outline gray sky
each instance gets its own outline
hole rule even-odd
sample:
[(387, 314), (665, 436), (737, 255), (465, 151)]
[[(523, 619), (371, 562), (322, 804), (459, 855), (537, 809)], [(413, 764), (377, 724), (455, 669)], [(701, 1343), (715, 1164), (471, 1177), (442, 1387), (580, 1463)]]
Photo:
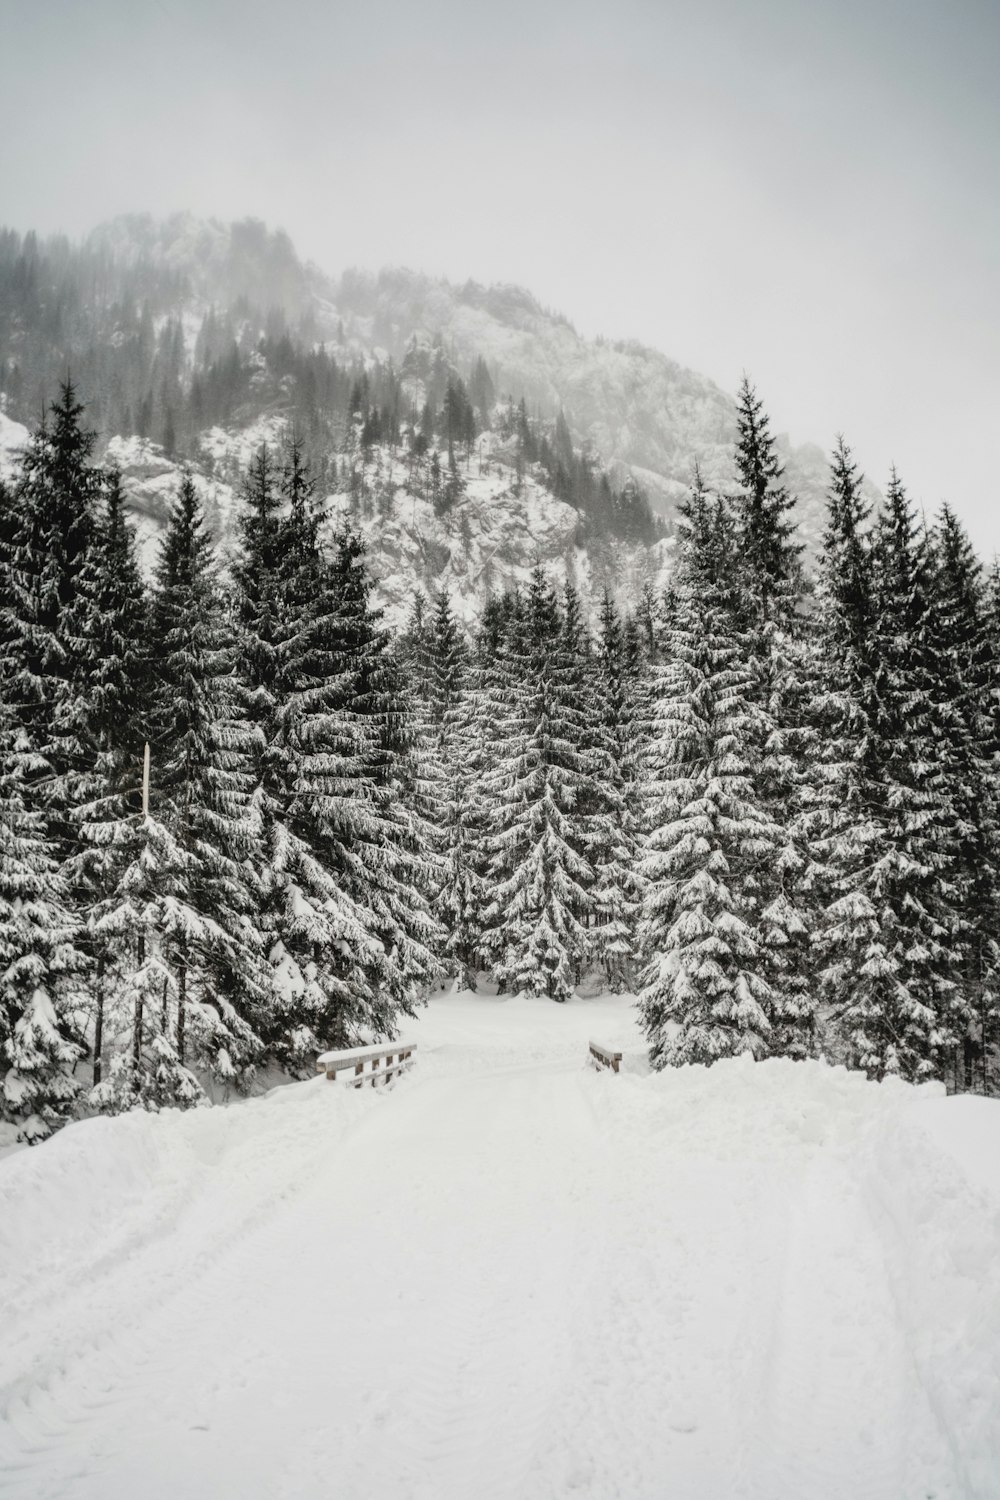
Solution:
[(459, 279), (519, 281), (590, 334), (640, 338), (734, 390), (744, 367), (757, 383), (777, 428), (827, 446), (842, 429), (867, 473), (881, 485), (893, 459), (914, 498), (931, 509), (950, 498), (985, 553), (1000, 547), (996, 444), (1000, 384), (1000, 0), (538, 0), (352, 0), (0, 0), (0, 220), (19, 228), (80, 234), (116, 212), (188, 210), (224, 218), (252, 215), (287, 229), (301, 252), (330, 270), (397, 263)]

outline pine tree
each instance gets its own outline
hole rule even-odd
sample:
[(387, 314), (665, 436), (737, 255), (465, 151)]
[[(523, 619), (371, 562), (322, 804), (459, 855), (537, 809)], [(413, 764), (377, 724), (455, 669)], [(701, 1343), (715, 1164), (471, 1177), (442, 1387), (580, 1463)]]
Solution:
[(92, 666), (82, 625), (86, 611), (85, 594), (104, 475), (90, 463), (96, 436), (81, 426), (82, 409), (68, 380), (51, 410), (51, 424), (37, 430), (22, 460), (14, 496), (15, 516), (9, 546), (7, 633), (10, 649), (0, 664), (4, 689), (19, 724), (27, 730), (37, 754), (36, 787), (43, 791), (47, 831), (60, 861), (75, 851), (74, 815), (82, 795), (88, 761), (86, 679)]
[(152, 614), (152, 639), (156, 664), (151, 747), (156, 769), (153, 808), (182, 856), (183, 878), (161, 925), (164, 958), (177, 980), (175, 1047), (182, 1067), (193, 1058), (225, 1082), (244, 1082), (261, 1050), (254, 1024), (261, 1002), (255, 865), (259, 862), (259, 815), (253, 796), (254, 735), (245, 717), (243, 696), (235, 674), (235, 637), (221, 593), (212, 549), (195, 487), (190, 477), (185, 477), (165, 536), (156, 575)]
[(233, 672), (233, 646), (197, 494), (190, 477), (185, 477), (168, 525), (157, 569), (150, 628), (155, 677), (152, 687), (150, 811), (133, 814), (113, 804), (95, 812), (85, 831), (117, 879), (94, 904), (89, 926), (93, 944), (111, 955), (110, 973), (102, 975), (112, 995), (110, 1076), (95, 1089), (95, 1102), (105, 1108), (197, 1102), (203, 1093), (194, 1069), (207, 1069), (224, 1083), (245, 1081), (261, 1048), (251, 1023), (261, 997), (255, 961), (258, 950), (251, 871), (256, 833), (248, 758), (248, 731), (238, 718)]
[(118, 471), (108, 470), (88, 565), (82, 628), (86, 647), (81, 689), (87, 695), (87, 737), (91, 749), (114, 760), (113, 774), (120, 774), (123, 766), (135, 767), (141, 755), (148, 693), (147, 596), (136, 557), (134, 539), (125, 517), (125, 499)]
[(954, 815), (940, 773), (941, 724), (934, 693), (936, 642), (931, 598), (932, 561), (927, 539), (919, 536), (902, 486), (893, 472), (868, 557), (858, 536), (861, 523), (860, 484), (844, 450), (835, 457), (829, 572), (833, 622), (830, 634), (841, 687), (836, 741), (843, 747), (830, 782), (837, 805), (826, 844), (836, 895), (826, 912), (820, 939), (826, 954), (824, 986), (839, 1019), (849, 1059), (876, 1076), (894, 1072), (911, 1079), (942, 1074), (952, 1062), (963, 1020), (963, 1004), (948, 952), (954, 935), (954, 878), (946, 828)]
[(661, 667), (656, 719), (657, 737), (650, 750), (649, 809), (650, 826), (642, 872), (646, 884), (639, 935), (645, 962), (639, 1003), (654, 1065), (707, 1061), (744, 1052), (763, 1057), (772, 1049), (780, 1002), (770, 982), (774, 962), (760, 927), (760, 869), (777, 849), (781, 835), (759, 803), (753, 777), (753, 757), (758, 728), (750, 698), (752, 683), (745, 642), (734, 630), (728, 547), (704, 491), (698, 487), (682, 520), (682, 558), (675, 587), (676, 607), (668, 665)]
[(588, 818), (575, 810), (598, 805), (601, 796), (584, 743), (584, 713), (577, 690), (579, 666), (555, 595), (540, 569), (535, 572), (523, 613), (503, 645), (507, 659), (503, 673), (494, 680), (487, 709), (499, 740), (495, 761), (483, 779), (490, 810), (490, 823), (484, 844), (494, 896), (484, 914), (484, 946), (497, 978), (505, 988), (567, 1000), (578, 981), (591, 944), (586, 924), (592, 909), (594, 870), (590, 859)]
[(987, 1061), (1000, 1007), (1000, 946), (995, 935), (1000, 929), (1000, 808), (996, 774), (998, 742), (993, 700), (997, 659), (990, 639), (987, 595), (980, 566), (962, 524), (946, 504), (934, 529), (931, 613), (934, 646), (932, 687), (940, 736), (937, 744), (938, 784), (949, 808), (948, 851), (953, 862), (955, 934), (951, 963), (968, 1017), (976, 1023), (963, 1037), (955, 1087), (974, 1088), (977, 1061), (981, 1089), (987, 1088)]
[(357, 871), (358, 883), (352, 893), (370, 909), (373, 929), (388, 952), (395, 955), (387, 989), (393, 1004), (405, 1014), (439, 973), (434, 953), (441, 936), (425, 897), (439, 873), (420, 821), (407, 815), (402, 791), (412, 772), (410, 752), (412, 739), (408, 700), (390, 647), (391, 639), (371, 598), (373, 585), (365, 564), (364, 543), (349, 531), (337, 536), (328, 569), (332, 595), (339, 607), (339, 616), (325, 640), (338, 671), (343, 696), (334, 706), (350, 720), (366, 747), (355, 765), (360, 774), (355, 811), (367, 802), (371, 821), (360, 817), (351, 835), (341, 812), (337, 817), (335, 866), (340, 864), (346, 889), (352, 890), (350, 871)]
[(244, 661), (267, 745), (258, 767), (267, 867), (264, 922), (271, 974), (271, 1018), (266, 1040), (280, 1061), (293, 1068), (311, 1067), (316, 1050), (370, 1032), (392, 1036), (399, 1013), (410, 1011), (436, 970), (430, 950), (439, 938), (423, 893), (429, 884), (413, 822), (403, 811), (404, 709), (388, 653), (388, 639), (370, 605), (370, 585), (361, 563), (361, 545), (347, 533), (337, 540), (332, 561), (321, 549), (309, 475), (293, 449), (281, 477), (283, 496), (258, 498), (256, 512), (282, 512), (273, 534), (283, 562), (272, 571), (273, 605), (265, 614), (248, 596), (248, 580), (264, 578), (271, 532), (261, 527), (244, 527), (244, 555), (238, 575)]
[(242, 552), (234, 567), (237, 606), (242, 633), (243, 671), (253, 694), (253, 711), (258, 721), (265, 721), (274, 712), (280, 645), (292, 625), (284, 617), (281, 579), (290, 566), (285, 546), (288, 539), (281, 520), (282, 504), (270, 451), (264, 444), (252, 460), (242, 487), (243, 510), (240, 521)]
[[(758, 739), (753, 752), (755, 796), (780, 834), (777, 856), (760, 870), (760, 899), (763, 925), (770, 950), (777, 1011), (783, 1016), (782, 1032), (771, 1035), (772, 1050), (799, 1056), (811, 1050), (813, 1029), (808, 886), (812, 860), (798, 815), (802, 790), (807, 776), (808, 732), (804, 721), (808, 700), (799, 606), (801, 591), (801, 545), (795, 540), (794, 501), (783, 482), (783, 471), (762, 402), (745, 376), (738, 398), (736, 464), (740, 485), (729, 524), (721, 508), (716, 511), (716, 526), (732, 526), (732, 558), (738, 566), (739, 589), (734, 601), (734, 623), (744, 636)], [(701, 475), (696, 472), (695, 489), (701, 489)]]
[(81, 588), (78, 613), (82, 651), (78, 689), (85, 713), (84, 737), (92, 768), (81, 784), (82, 800), (73, 817), (77, 847), (64, 869), (83, 928), (81, 942), (89, 952), (92, 1002), (91, 1048), (94, 1086), (102, 1084), (105, 1043), (105, 1013), (110, 984), (119, 956), (96, 938), (88, 923), (93, 910), (108, 898), (122, 877), (124, 852), (130, 845), (129, 829), (139, 813), (142, 748), (149, 729), (149, 654), (147, 598), (135, 555), (134, 542), (124, 516), (124, 498), (118, 473), (108, 472), (103, 505)]
[(593, 950), (613, 991), (632, 987), (635, 931), (642, 890), (637, 868), (641, 823), (640, 762), (636, 653), (637, 637), (634, 632), (630, 649), (623, 623), (606, 589), (601, 606), (595, 667), (594, 741), (600, 760), (594, 769), (600, 780), (604, 803), (595, 825), (591, 854), (595, 869)]
[(455, 620), (447, 594), (442, 590), (437, 594), (428, 637), (426, 715), (424, 737), (434, 763), (436, 796), (431, 821), (437, 831), (443, 868), (434, 893), (433, 910), (445, 933), (444, 951), (462, 986), (476, 988), (482, 895), (476, 855), (485, 817), (476, 786), (482, 758), (475, 734), (476, 707), (468, 650)]
[(736, 541), (743, 568), (741, 607), (748, 627), (762, 633), (770, 622), (785, 622), (794, 608), (800, 577), (801, 545), (794, 541), (794, 523), (791, 516), (795, 503), (783, 482), (783, 473), (762, 401), (745, 375), (738, 394), (736, 466), (740, 487), (735, 503)]
[(75, 945), (76, 923), (68, 903), (65, 885), (47, 842), (43, 816), (32, 808), (30, 788), (40, 765), (24, 729), (16, 726), (6, 708), (0, 708), (0, 931), (0, 1117), (17, 1124), (19, 1138), (34, 1144), (71, 1116), (80, 1090), (73, 1070), (83, 1050), (84, 998), (81, 976), (83, 961)]

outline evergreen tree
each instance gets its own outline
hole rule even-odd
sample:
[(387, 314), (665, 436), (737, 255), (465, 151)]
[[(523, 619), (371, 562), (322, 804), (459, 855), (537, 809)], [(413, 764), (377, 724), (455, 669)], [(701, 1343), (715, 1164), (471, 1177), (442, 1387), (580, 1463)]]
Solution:
[(968, 1088), (987, 1087), (987, 1059), (995, 1036), (1000, 996), (1000, 949), (996, 935), (1000, 928), (1000, 811), (997, 780), (998, 740), (993, 698), (997, 658), (990, 638), (987, 594), (980, 566), (962, 524), (946, 504), (934, 529), (932, 594), (930, 608), (935, 670), (932, 686), (940, 738), (937, 744), (937, 783), (949, 812), (946, 836), (954, 873), (955, 936), (951, 952), (953, 969), (966, 1011), (975, 1026), (963, 1036), (955, 1086)]
[[(797, 615), (801, 591), (801, 545), (795, 540), (794, 501), (783, 482), (783, 471), (762, 402), (745, 376), (738, 396), (736, 464), (740, 485), (730, 522), (721, 508), (716, 509), (715, 527), (731, 534), (730, 557), (740, 585), (733, 602), (734, 624), (743, 635), (751, 674), (750, 694), (758, 739), (753, 751), (755, 797), (780, 835), (776, 857), (760, 870), (760, 898), (763, 925), (771, 955), (777, 1012), (783, 1017), (782, 1035), (772, 1034), (771, 1049), (800, 1056), (812, 1047), (812, 990), (808, 892), (813, 864), (798, 814), (807, 772), (809, 735), (806, 725), (809, 691), (805, 677), (802, 625)], [(701, 476), (696, 472), (695, 489), (701, 489)]]
[(636, 867), (641, 834), (640, 767), (641, 763), (637, 655), (638, 638), (633, 627), (631, 640), (606, 589), (602, 600), (596, 661), (597, 687), (595, 719), (606, 758), (603, 788), (612, 795), (610, 816), (604, 819), (593, 853), (595, 868), (593, 945), (613, 989), (631, 988), (636, 924), (643, 886)]
[[(262, 724), (267, 746), (258, 770), (267, 855), (265, 916), (272, 996), (268, 1043), (285, 1065), (305, 1068), (321, 1046), (346, 1041), (366, 1030), (392, 1036), (399, 1011), (410, 1011), (436, 969), (430, 950), (438, 935), (422, 892), (430, 886), (413, 820), (402, 809), (406, 733), (402, 697), (388, 654), (388, 639), (370, 605), (370, 585), (361, 563), (361, 544), (347, 533), (339, 538), (331, 561), (320, 546), (310, 478), (294, 452), (282, 475), (284, 502), (276, 533), (282, 563), (273, 574), (274, 608), (265, 615), (247, 605), (247, 578), (263, 576), (261, 528), (244, 528), (244, 555), (238, 576), (245, 662), (252, 690), (265, 708)], [(273, 648), (262, 649), (260, 619), (279, 621)]]
[(646, 886), (639, 934), (646, 963), (639, 1003), (654, 1065), (708, 1061), (745, 1052), (761, 1057), (772, 1050), (776, 1024), (781, 1023), (780, 998), (772, 986), (773, 958), (760, 926), (760, 871), (780, 844), (780, 832), (764, 811), (755, 790), (753, 758), (758, 729), (750, 697), (752, 682), (745, 641), (734, 631), (728, 551), (704, 491), (698, 486), (682, 520), (682, 550), (668, 665), (661, 667), (656, 719), (657, 737), (650, 749), (649, 814), (651, 829), (642, 866)]
[[(936, 645), (932, 601), (932, 560), (926, 538), (919, 536), (902, 486), (893, 472), (868, 561), (856, 537), (861, 518), (858, 482), (842, 451), (835, 460), (830, 528), (833, 551), (828, 567), (834, 624), (830, 639), (841, 647), (839, 725), (842, 753), (831, 780), (839, 810), (832, 819), (826, 850), (836, 893), (826, 912), (820, 939), (826, 953), (825, 988), (838, 1014), (850, 1060), (876, 1076), (894, 1072), (911, 1079), (940, 1075), (952, 1064), (959, 1033), (965, 1029), (962, 1000), (949, 953), (955, 929), (953, 856), (948, 848), (947, 826), (953, 814), (941, 773), (941, 721), (934, 694)], [(861, 623), (871, 620), (868, 643), (860, 639)]]
[(783, 482), (783, 473), (762, 401), (745, 375), (738, 393), (736, 466), (740, 487), (735, 503), (737, 549), (742, 562), (744, 575), (740, 602), (747, 625), (761, 633), (770, 622), (787, 620), (794, 607), (799, 582), (801, 545), (794, 540), (793, 500)]
[(80, 1090), (73, 1070), (82, 1053), (85, 998), (81, 981), (82, 959), (75, 945), (76, 923), (68, 904), (66, 888), (46, 839), (44, 818), (32, 808), (30, 788), (40, 765), (23, 728), (17, 727), (4, 706), (0, 710), (0, 1006), (0, 1117), (17, 1125), (19, 1138), (34, 1144), (71, 1116)]
[(90, 463), (96, 436), (81, 426), (82, 409), (68, 380), (51, 410), (51, 422), (37, 431), (24, 455), (16, 485), (8, 583), (7, 635), (10, 647), (0, 664), (0, 677), (18, 723), (27, 729), (38, 758), (33, 782), (44, 798), (46, 826), (59, 862), (75, 851), (74, 817), (83, 793), (88, 761), (86, 683), (94, 666), (85, 632), (86, 594), (103, 474)]
[(176, 981), (175, 1047), (182, 1067), (194, 1058), (223, 1081), (244, 1082), (261, 1049), (254, 1022), (261, 1003), (257, 906), (260, 821), (253, 793), (253, 733), (245, 718), (242, 693), (235, 675), (235, 637), (220, 590), (213, 553), (194, 483), (186, 476), (162, 544), (152, 608), (152, 640), (156, 665), (151, 746), (156, 770), (152, 805), (181, 857), (181, 882), (160, 924), (163, 955)]
[(142, 756), (149, 675), (146, 592), (136, 559), (134, 539), (125, 517), (125, 499), (118, 471), (108, 470), (89, 563), (85, 607), (86, 658), (79, 688), (88, 698), (88, 739), (91, 749), (112, 761), (102, 774), (118, 779), (127, 765), (130, 775)]
[(500, 984), (507, 988), (566, 1000), (578, 981), (591, 944), (586, 922), (592, 909), (593, 871), (586, 818), (575, 815), (578, 806), (594, 806), (601, 798), (584, 745), (584, 711), (576, 693), (578, 668), (557, 600), (541, 571), (536, 569), (521, 619), (505, 641), (505, 671), (494, 681), (486, 709), (498, 742), (494, 762), (483, 779), (490, 810), (490, 823), (484, 844), (494, 896), (484, 914), (484, 947)]
[(476, 855), (485, 816), (476, 786), (481, 766), (481, 752), (475, 736), (476, 708), (468, 650), (455, 620), (447, 594), (442, 590), (436, 595), (433, 618), (428, 633), (426, 739), (434, 761), (437, 793), (431, 819), (444, 865), (435, 892), (433, 910), (446, 935), (443, 951), (462, 985), (476, 988), (482, 895)]
[(157, 569), (150, 628), (155, 674), (151, 692), (149, 809), (130, 814), (127, 804), (108, 802), (94, 811), (84, 830), (100, 861), (104, 888), (92, 908), (89, 925), (92, 943), (108, 959), (100, 977), (109, 997), (107, 1022), (112, 1068), (95, 1089), (93, 1098), (102, 1108), (197, 1103), (203, 1094), (195, 1069), (207, 1070), (224, 1083), (245, 1083), (261, 1048), (251, 1023), (261, 997), (256, 960), (259, 951), (252, 870), (256, 834), (246, 726), (240, 722), (233, 672), (233, 644), (197, 493), (189, 476), (185, 478), (168, 524)]
[(85, 709), (85, 739), (92, 770), (83, 780), (82, 798), (74, 819), (77, 847), (64, 869), (83, 927), (81, 942), (89, 952), (92, 1002), (91, 1046), (94, 1086), (102, 1084), (106, 1007), (110, 984), (121, 956), (95, 937), (88, 919), (118, 885), (139, 809), (143, 744), (149, 732), (149, 665), (148, 612), (145, 588), (136, 561), (133, 538), (124, 518), (124, 498), (118, 473), (108, 472), (103, 506), (80, 593), (80, 636), (85, 645), (77, 688)]

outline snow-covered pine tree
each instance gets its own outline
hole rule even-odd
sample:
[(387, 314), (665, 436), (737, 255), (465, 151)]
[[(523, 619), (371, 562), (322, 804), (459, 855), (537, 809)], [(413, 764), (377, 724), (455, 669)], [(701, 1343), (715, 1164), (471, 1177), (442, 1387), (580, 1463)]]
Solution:
[(752, 678), (744, 641), (734, 628), (732, 539), (727, 521), (699, 485), (681, 514), (682, 539), (668, 664), (660, 667), (656, 708), (658, 736), (649, 751), (649, 832), (641, 872), (646, 883), (639, 933), (644, 966), (639, 1004), (654, 1067), (687, 1062), (706, 1062), (741, 1053), (769, 1054), (778, 1016), (771, 950), (760, 929), (760, 867), (775, 856), (781, 835), (756, 796), (753, 759), (759, 739), (757, 713), (750, 701)]
[(1000, 808), (997, 768), (1000, 745), (993, 701), (997, 662), (990, 636), (987, 594), (980, 565), (962, 523), (948, 505), (944, 505), (933, 531), (932, 613), (937, 717), (941, 730), (938, 779), (952, 811), (947, 831), (955, 880), (954, 909), (956, 928), (952, 955), (956, 978), (975, 1027), (961, 1038), (961, 1054), (956, 1056), (955, 1087), (988, 1089), (988, 1064), (1000, 1009)]
[[(367, 1032), (392, 1036), (400, 1012), (409, 1012), (436, 970), (431, 953), (439, 937), (423, 892), (431, 884), (413, 820), (403, 807), (406, 730), (402, 697), (388, 653), (388, 639), (370, 605), (370, 587), (359, 541), (346, 533), (335, 540), (333, 559), (321, 548), (310, 480), (294, 443), (280, 477), (280, 491), (263, 475), (253, 514), (267, 514), (275, 527), (244, 528), (244, 554), (237, 577), (246, 669), (261, 712), (266, 745), (258, 771), (267, 856), (266, 920), (272, 999), (267, 1045), (287, 1067), (308, 1068), (319, 1047), (346, 1042)], [(266, 612), (247, 598), (249, 579), (264, 577), (266, 544), (276, 546), (281, 560), (272, 572), (275, 606)], [(260, 639), (277, 622), (270, 641)]]
[(103, 1108), (195, 1103), (203, 1094), (194, 1069), (203, 1068), (225, 1083), (245, 1081), (260, 1050), (252, 1022), (260, 1003), (253, 891), (254, 818), (247, 753), (249, 732), (236, 713), (232, 641), (195, 486), (186, 476), (169, 521), (157, 569), (149, 633), (154, 674), (149, 709), (151, 756), (150, 814), (131, 810), (128, 795), (107, 799), (89, 812), (85, 830), (101, 886), (87, 925), (92, 943), (108, 961), (100, 976), (112, 1003), (106, 1020), (112, 1057), (110, 1074), (95, 1086), (94, 1101)]
[(4, 690), (18, 723), (27, 729), (37, 757), (33, 783), (43, 800), (47, 831), (59, 863), (76, 850), (75, 811), (83, 794), (82, 781), (90, 762), (86, 741), (87, 698), (84, 684), (93, 665), (82, 625), (85, 587), (104, 475), (91, 462), (96, 435), (81, 426), (83, 411), (70, 381), (62, 385), (60, 400), (51, 406), (49, 423), (38, 428), (23, 456), (14, 486), (6, 633), (9, 647), (0, 661)]
[(87, 737), (91, 749), (113, 758), (114, 765), (103, 772), (119, 778), (125, 765), (133, 783), (145, 736), (150, 670), (147, 630), (148, 600), (135, 552), (134, 538), (125, 518), (125, 498), (118, 470), (106, 471), (87, 568), (80, 622), (84, 652), (79, 690), (86, 697)]
[(774, 962), (773, 984), (780, 993), (779, 1009), (784, 1018), (783, 1035), (772, 1035), (774, 1051), (800, 1056), (812, 1049), (813, 974), (810, 959), (808, 879), (813, 857), (802, 838), (804, 827), (798, 815), (805, 778), (809, 736), (805, 720), (808, 696), (803, 633), (799, 612), (802, 589), (801, 546), (795, 538), (794, 499), (787, 489), (767, 414), (757, 393), (745, 376), (738, 395), (736, 462), (739, 488), (733, 503), (735, 554), (739, 568), (739, 585), (735, 598), (736, 622), (744, 637), (752, 674), (750, 697), (758, 712), (759, 758), (756, 774), (757, 793), (772, 822), (782, 830), (781, 845), (774, 860), (761, 870), (762, 919)]
[(242, 675), (249, 686), (251, 710), (256, 721), (265, 724), (274, 713), (281, 689), (279, 659), (282, 642), (295, 627), (295, 621), (287, 618), (282, 582), (293, 566), (288, 554), (289, 536), (282, 520), (283, 505), (273, 459), (267, 446), (263, 444), (251, 461), (242, 486), (243, 508), (240, 519), (241, 553), (233, 567), (238, 617), (241, 630)]
[(185, 475), (165, 535), (156, 572), (151, 615), (151, 640), (154, 662), (151, 749), (153, 767), (151, 807), (184, 859), (175, 891), (158, 924), (162, 955), (177, 983), (173, 1036), (179, 1064), (208, 1068), (222, 1083), (245, 1083), (262, 1051), (258, 1033), (262, 998), (258, 923), (260, 822), (254, 796), (253, 756), (256, 736), (245, 715), (245, 699), (235, 672), (235, 636), (194, 482)]
[(740, 487), (734, 501), (735, 532), (742, 571), (739, 604), (746, 625), (752, 632), (764, 632), (770, 622), (786, 623), (793, 616), (800, 587), (802, 545), (795, 540), (794, 501), (783, 481), (783, 472), (762, 400), (745, 375), (737, 399), (737, 438), (735, 462)]
[(410, 732), (409, 774), (404, 791), (404, 799), (413, 817), (424, 830), (428, 843), (443, 854), (444, 844), (441, 832), (446, 796), (446, 773), (441, 751), (439, 726), (434, 697), (434, 671), (432, 659), (432, 616), (426, 595), (419, 588), (415, 592), (404, 630), (395, 637), (394, 654), (401, 677), (406, 686)]
[(31, 748), (26, 729), (17, 725), (5, 705), (0, 704), (0, 1099), (0, 1118), (17, 1125), (20, 1140), (35, 1144), (72, 1115), (80, 1090), (74, 1068), (82, 1054), (85, 1002), (82, 977), (84, 962), (74, 942), (77, 928), (61, 873), (48, 845), (44, 816), (32, 807), (31, 788), (42, 764)]
[(824, 1013), (820, 1028), (823, 1050), (853, 1062), (858, 1058), (850, 1038), (842, 1034), (841, 1017), (855, 983), (868, 991), (886, 960), (880, 949), (878, 913), (868, 888), (868, 870), (881, 851), (880, 828), (873, 814), (877, 760), (872, 732), (876, 604), (870, 506), (863, 495), (861, 474), (843, 437), (838, 438), (831, 460), (828, 510), (819, 575), (818, 604), (818, 658), (810, 716), (817, 733), (802, 818), (808, 829), (819, 868), (813, 891), (817, 913), (814, 937)]
[(505, 638), (503, 671), (494, 677), (486, 709), (495, 743), (494, 761), (483, 778), (490, 822), (484, 842), (493, 897), (484, 913), (484, 948), (498, 981), (506, 988), (567, 1000), (578, 982), (591, 945), (586, 923), (592, 910), (594, 871), (590, 855), (593, 810), (604, 802), (585, 743), (585, 710), (579, 695), (580, 668), (563, 612), (541, 569), (536, 569), (523, 607)]
[[(314, 606), (312, 595), (318, 544), (311, 486), (295, 444), (285, 475), (280, 475), (266, 445), (255, 455), (244, 481), (240, 555), (233, 569), (238, 627), (238, 674), (245, 683), (250, 714), (261, 735), (257, 753), (255, 800), (261, 821), (263, 876), (259, 921), (267, 964), (268, 996), (261, 1022), (262, 1038), (268, 1053), (288, 1068), (307, 1069), (321, 1043), (331, 1039), (331, 993), (340, 989), (333, 979), (324, 984), (320, 955), (335, 969), (342, 928), (332, 918), (339, 897), (335, 884), (301, 830), (294, 831), (289, 820), (298, 769), (290, 704), (297, 685), (307, 623)], [(284, 490), (294, 489), (294, 507)]]
[(86, 646), (81, 655), (78, 691), (85, 719), (85, 740), (92, 770), (83, 779), (83, 801), (74, 814), (79, 847), (66, 863), (65, 873), (81, 923), (80, 940), (90, 959), (91, 1021), (89, 1037), (95, 1087), (103, 1081), (105, 1004), (119, 956), (88, 929), (91, 910), (109, 896), (122, 876), (122, 854), (129, 848), (140, 805), (142, 750), (148, 732), (149, 684), (148, 608), (145, 588), (136, 559), (133, 538), (124, 516), (124, 497), (118, 472), (107, 472), (103, 500), (76, 610), (80, 640)]
[(433, 614), (428, 634), (426, 659), (427, 675), (425, 737), (436, 767), (437, 797), (433, 815), (443, 867), (435, 886), (433, 910), (444, 931), (444, 952), (461, 985), (476, 988), (482, 902), (476, 855), (485, 817), (477, 786), (482, 760), (475, 730), (476, 702), (468, 648), (455, 619), (447, 593), (442, 590), (435, 597)]
[(605, 758), (603, 782), (611, 796), (591, 851), (595, 868), (593, 950), (603, 966), (611, 990), (632, 989), (636, 923), (643, 889), (637, 868), (642, 819), (640, 781), (641, 756), (638, 714), (638, 636), (633, 624), (631, 640), (606, 588), (600, 610), (598, 635), (593, 664), (596, 674), (595, 717)]
[(933, 688), (938, 669), (932, 602), (932, 561), (927, 538), (919, 535), (903, 488), (894, 471), (866, 558), (859, 482), (845, 451), (835, 457), (829, 594), (833, 603), (830, 653), (842, 696), (835, 705), (840, 753), (832, 758), (829, 785), (836, 809), (828, 824), (827, 857), (836, 895), (825, 914), (819, 938), (825, 960), (824, 987), (840, 1023), (848, 1059), (878, 1077), (894, 1072), (910, 1079), (942, 1075), (952, 1064), (959, 1034), (965, 1029), (964, 1005), (949, 952), (954, 936), (954, 872), (947, 828), (954, 815), (941, 769), (942, 724)]
[(371, 604), (371, 581), (364, 566), (364, 546), (356, 535), (345, 531), (335, 538), (332, 559), (317, 551), (313, 560), (313, 607), (302, 634), (305, 649), (286, 714), (294, 728), (298, 761), (291, 822), (300, 819), (358, 930), (346, 932), (339, 946), (339, 976), (346, 992), (335, 1024), (350, 1035), (365, 1029), (392, 1037), (399, 1014), (409, 1014), (439, 972), (434, 955), (442, 935), (430, 912), (426, 892), (432, 890), (437, 872), (432, 852), (426, 848), (419, 823), (405, 808), (404, 789), (410, 775), (405, 699), (379, 613)]

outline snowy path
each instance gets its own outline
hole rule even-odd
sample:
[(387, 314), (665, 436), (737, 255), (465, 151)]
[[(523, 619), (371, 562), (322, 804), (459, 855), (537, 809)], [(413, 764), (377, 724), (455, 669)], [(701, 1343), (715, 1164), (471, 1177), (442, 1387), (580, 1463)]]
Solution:
[[(90, 1123), (0, 1165), (0, 1492), (24, 1500), (272, 1500), (481, 1500), (579, 1496), (602, 1500), (956, 1500), (1000, 1495), (995, 1257), (998, 1202), (983, 1185), (963, 1182), (935, 1144), (927, 1113), (954, 1105), (816, 1067), (731, 1065), (655, 1078), (598, 1076), (582, 1067), (587, 1033), (634, 1044), (628, 1012), (615, 1000), (547, 1009), (457, 998), (439, 1002), (413, 1032), (422, 1047), (419, 1070), (386, 1093), (348, 1094), (320, 1080), (224, 1111)], [(920, 1193), (930, 1149), (934, 1192), (952, 1182), (941, 1208)], [(981, 1343), (961, 1349), (962, 1317)], [(909, 1218), (924, 1258), (911, 1254)]]

